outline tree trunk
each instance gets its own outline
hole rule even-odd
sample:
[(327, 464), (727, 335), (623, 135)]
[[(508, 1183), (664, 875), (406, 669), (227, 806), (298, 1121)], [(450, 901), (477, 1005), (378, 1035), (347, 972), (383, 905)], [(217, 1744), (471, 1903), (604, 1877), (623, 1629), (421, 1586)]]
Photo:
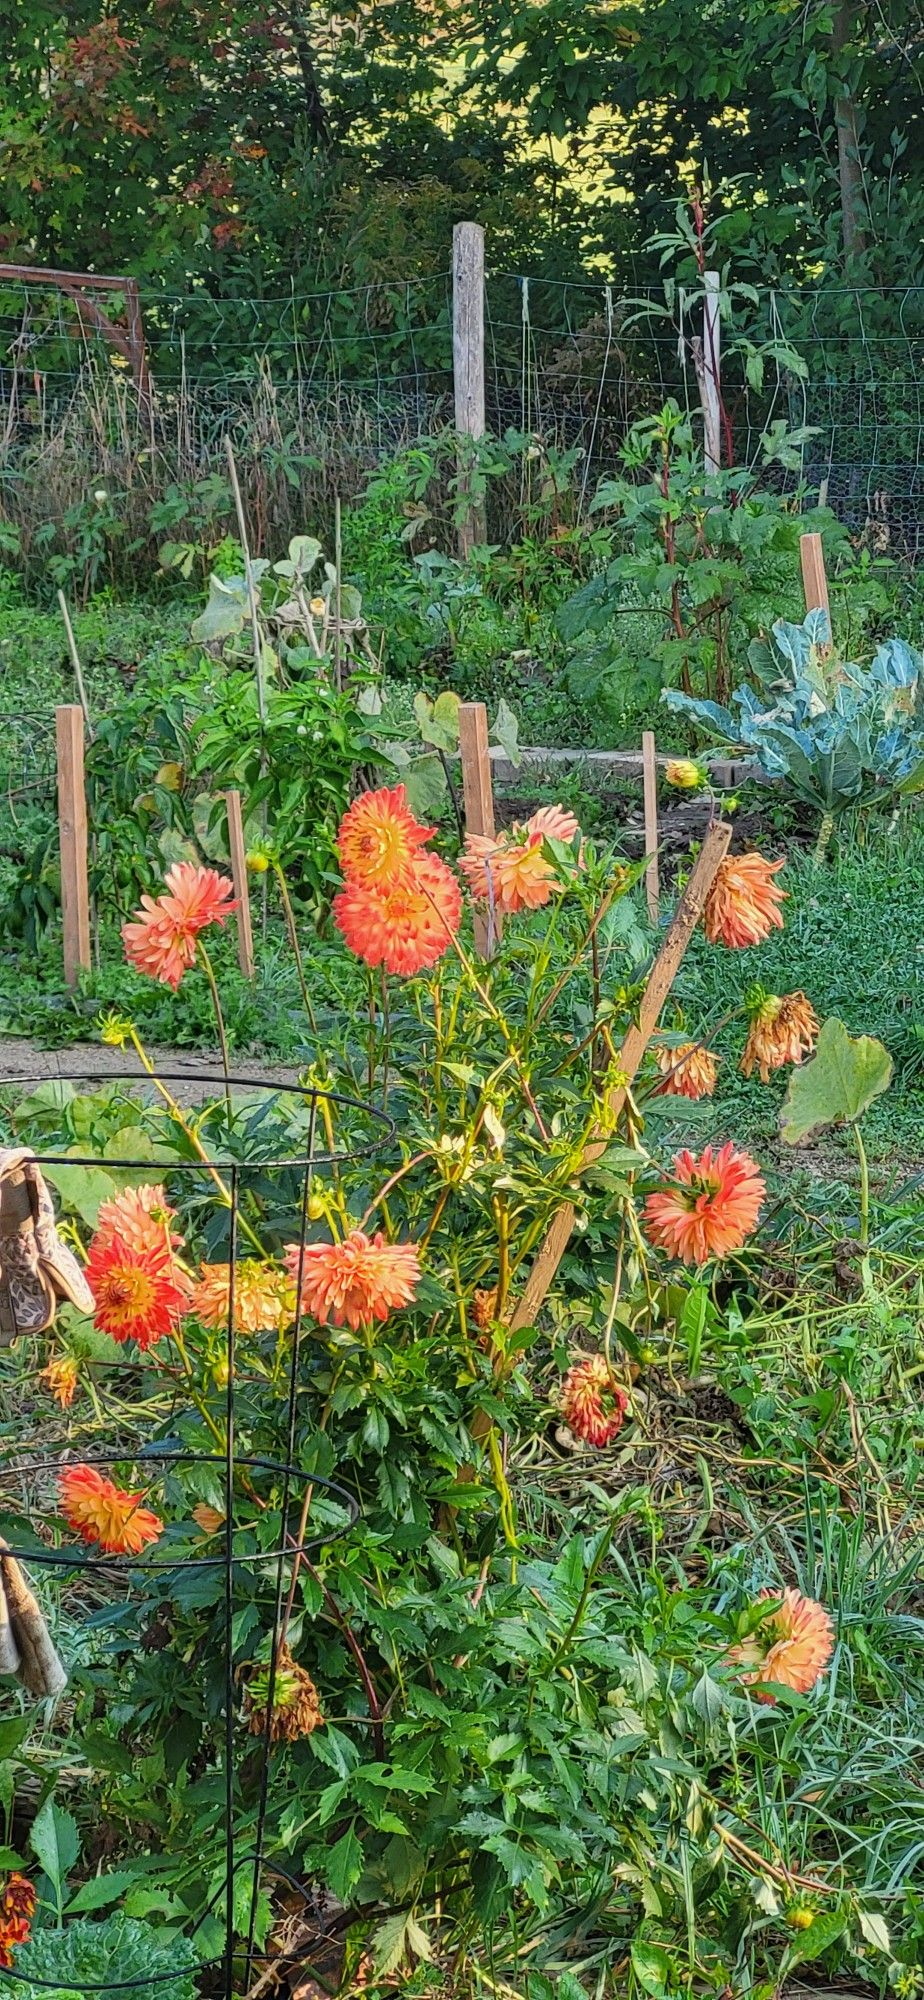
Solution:
[[(834, 113), (837, 140), (842, 239), (846, 259), (861, 254), (867, 249), (866, 207), (859, 147), (855, 98), (850, 89), (838, 78), (835, 84)], [(855, 16), (854, 0), (839, 0), (833, 23), (831, 49), (835, 63), (850, 40)]]
[(332, 133), (316, 75), (312, 53), (305, 24), (298, 10), (292, 9), (290, 19), (304, 92), (305, 104), (309, 125), (316, 143), (326, 148), (332, 145)]

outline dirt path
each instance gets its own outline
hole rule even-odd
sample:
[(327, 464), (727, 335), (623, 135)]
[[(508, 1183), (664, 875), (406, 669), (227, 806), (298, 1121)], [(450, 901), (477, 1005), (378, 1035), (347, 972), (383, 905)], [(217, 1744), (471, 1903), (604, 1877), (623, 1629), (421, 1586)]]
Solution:
[[(70, 1079), (79, 1085), (107, 1076), (143, 1076), (144, 1071), (133, 1050), (107, 1047), (99, 1043), (74, 1043), (62, 1048), (44, 1050), (27, 1038), (0, 1037), (0, 1084), (20, 1082), (25, 1086), (56, 1078)], [(158, 1071), (177, 1078), (222, 1079), (221, 1058), (211, 1052), (155, 1048), (149, 1051)], [(295, 1083), (298, 1070), (286, 1065), (267, 1066), (241, 1056), (231, 1060), (232, 1077), (282, 1084)]]

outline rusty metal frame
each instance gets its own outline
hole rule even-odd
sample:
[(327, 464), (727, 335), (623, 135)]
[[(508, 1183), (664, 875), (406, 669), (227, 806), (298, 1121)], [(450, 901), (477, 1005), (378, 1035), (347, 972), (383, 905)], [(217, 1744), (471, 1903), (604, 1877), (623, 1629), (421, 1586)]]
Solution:
[[(9, 280), (30, 284), (42, 284), (59, 289), (74, 301), (82, 325), (88, 323), (121, 354), (130, 367), (140, 402), (146, 405), (150, 394), (150, 381), (139, 287), (136, 278), (13, 264), (0, 264), (0, 283)], [(94, 299), (85, 295), (89, 290), (121, 293), (125, 296), (127, 328), (123, 329), (110, 319)]]

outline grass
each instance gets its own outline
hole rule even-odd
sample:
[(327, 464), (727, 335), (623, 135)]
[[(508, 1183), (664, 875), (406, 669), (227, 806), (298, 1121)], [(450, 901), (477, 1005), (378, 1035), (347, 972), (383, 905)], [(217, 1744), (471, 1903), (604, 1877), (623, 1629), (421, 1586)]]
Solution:
[[(868, 820), (864, 845), (853, 834), (836, 857), (819, 870), (798, 850), (791, 855), (783, 879), (789, 894), (784, 928), (755, 951), (726, 952), (709, 946), (701, 933), (694, 938), (675, 990), (692, 1024), (720, 1020), (741, 1001), (750, 983), (759, 982), (770, 992), (804, 988), (821, 1018), (833, 1014), (843, 1019), (851, 1035), (873, 1034), (884, 1042), (896, 1063), (892, 1088), (872, 1107), (863, 1125), (872, 1160), (900, 1169), (924, 1168), (924, 937), (921, 930), (921, 883), (924, 878), (924, 824), (910, 806), (893, 828)], [(778, 1113), (785, 1087), (784, 1076), (768, 1085), (741, 1077), (736, 1063), (744, 1038), (744, 1024), (738, 1019), (721, 1031), (715, 1044), (725, 1059), (715, 1101), (725, 1133), (760, 1149), (778, 1152)], [(835, 1136), (822, 1149), (824, 1155), (848, 1163), (851, 1180), (853, 1153), (849, 1139)]]

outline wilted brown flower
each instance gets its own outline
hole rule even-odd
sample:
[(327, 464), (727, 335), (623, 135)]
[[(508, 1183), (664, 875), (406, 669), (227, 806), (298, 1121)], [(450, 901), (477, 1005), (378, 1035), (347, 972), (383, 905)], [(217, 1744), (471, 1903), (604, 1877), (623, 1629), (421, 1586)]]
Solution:
[[(270, 1740), (292, 1742), (309, 1735), (324, 1722), (318, 1691), (309, 1672), (295, 1661), (287, 1645), (283, 1643), (279, 1648), (272, 1690), (272, 1711), (269, 1730)], [(266, 1731), (271, 1677), (270, 1666), (259, 1667), (246, 1690), (245, 1705), (249, 1729), (257, 1736)]]

